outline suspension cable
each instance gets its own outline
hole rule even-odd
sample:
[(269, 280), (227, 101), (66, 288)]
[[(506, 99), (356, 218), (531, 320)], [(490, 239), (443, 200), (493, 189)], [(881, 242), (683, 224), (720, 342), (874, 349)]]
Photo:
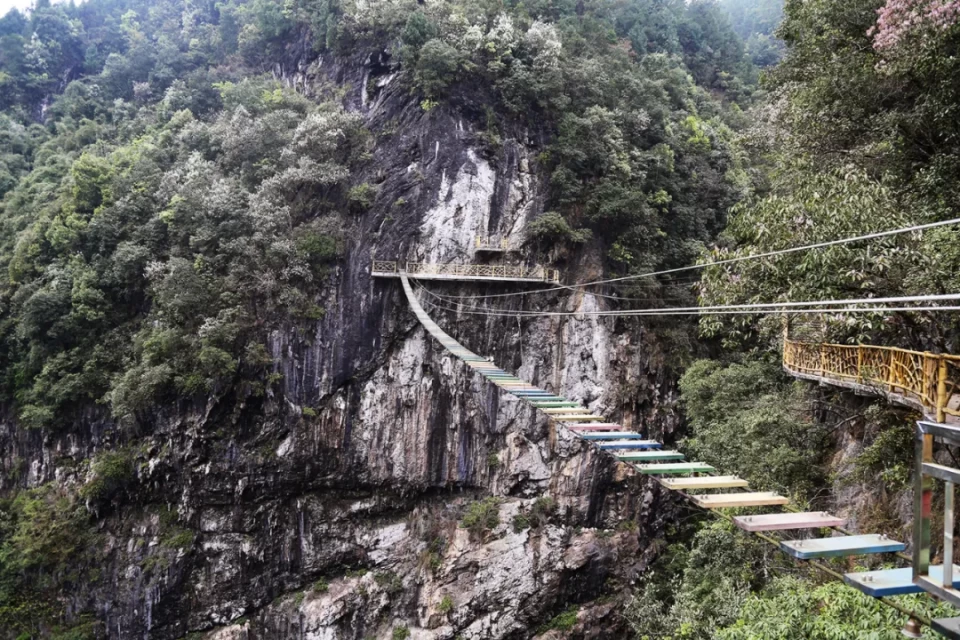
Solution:
[(625, 276), (569, 285), (560, 285), (534, 290), (497, 294), (490, 294), (478, 296), (455, 296), (453, 297), (495, 298), (521, 296), (583, 287), (664, 275), (746, 261), (789, 254), (801, 251), (824, 248), (867, 240), (871, 240), (908, 233), (921, 232), (931, 229), (960, 223), (960, 218), (954, 218), (948, 220), (906, 227), (806, 245), (744, 256), (738, 256), (717, 261), (657, 271), (641, 274)]
[[(917, 302), (960, 301), (960, 293), (930, 295), (812, 301), (795, 301), (775, 303), (759, 303), (740, 305), (719, 305), (700, 307), (668, 307), (657, 309), (633, 309), (625, 310), (557, 312), (553, 311), (497, 310), (458, 303), (456, 308), (434, 303), (430, 303), (437, 308), (472, 315), (512, 317), (627, 316), (703, 315), (747, 314), (751, 315), (771, 313), (831, 313), (921, 311), (958, 311), (958, 306), (921, 306), (899, 307), (876, 306), (864, 307), (853, 305), (873, 305)], [(441, 300), (446, 298), (431, 291), (418, 283), (418, 287), (429, 295)]]

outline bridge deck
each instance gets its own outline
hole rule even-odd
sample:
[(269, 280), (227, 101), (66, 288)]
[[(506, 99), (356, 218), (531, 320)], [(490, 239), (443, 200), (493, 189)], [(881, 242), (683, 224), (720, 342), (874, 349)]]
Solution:
[(371, 270), (371, 276), (378, 278), (408, 278), (424, 280), (524, 282), (533, 283), (559, 283), (559, 270), (549, 269), (539, 265), (531, 267), (515, 265), (458, 264), (450, 263), (443, 264), (429, 263), (374, 261)]

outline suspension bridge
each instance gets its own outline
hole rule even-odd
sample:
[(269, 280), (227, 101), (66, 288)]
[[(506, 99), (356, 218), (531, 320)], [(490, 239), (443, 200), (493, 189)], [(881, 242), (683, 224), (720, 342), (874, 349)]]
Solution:
[[(678, 493), (694, 505), (726, 519), (744, 531), (756, 535), (795, 559), (804, 561), (865, 594), (879, 599), (909, 618), (903, 634), (918, 638), (920, 622), (947, 637), (960, 639), (960, 618), (930, 619), (890, 599), (896, 595), (930, 593), (960, 608), (960, 567), (950, 563), (931, 565), (931, 520), (933, 483), (937, 478), (946, 484), (944, 523), (954, 522), (953, 485), (960, 482), (960, 470), (937, 464), (932, 456), (935, 441), (960, 445), (960, 428), (943, 423), (948, 419), (960, 421), (960, 357), (881, 347), (835, 345), (793, 341), (784, 336), (783, 366), (786, 372), (797, 377), (885, 397), (892, 402), (921, 410), (937, 422), (918, 422), (913, 556), (905, 555), (906, 544), (879, 533), (854, 533), (844, 529), (845, 519), (826, 512), (804, 512), (792, 505), (790, 499), (774, 492), (754, 490), (745, 479), (725, 474), (705, 462), (687, 459), (681, 452), (665, 449), (663, 443), (594, 413), (579, 402), (526, 382), (471, 351), (440, 328), (423, 309), (411, 286), (410, 279), (560, 282), (558, 273), (538, 267), (536, 271), (497, 271), (485, 265), (427, 266), (408, 262), (404, 271), (397, 263), (375, 263), (372, 276), (399, 278), (409, 306), (425, 330), (459, 360), (505, 392), (518, 397), (546, 415), (555, 428), (563, 429), (641, 474), (652, 477), (666, 489)], [(912, 566), (840, 574), (822, 561), (841, 557), (851, 563), (857, 558), (885, 554), (889, 562), (909, 560)], [(943, 558), (953, 558), (953, 530), (945, 526)], [(725, 509), (766, 507), (767, 513), (730, 516)], [(821, 537), (789, 537), (779, 532), (828, 532), (832, 535)]]

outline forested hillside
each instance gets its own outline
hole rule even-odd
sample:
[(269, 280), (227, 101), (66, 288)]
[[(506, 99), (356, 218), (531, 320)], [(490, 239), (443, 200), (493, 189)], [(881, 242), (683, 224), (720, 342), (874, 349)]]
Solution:
[[(955, 217), (960, 209), (960, 140), (957, 136), (959, 4), (955, 2), (798, 0), (785, 2), (783, 23), (774, 32), (787, 45), (784, 60), (765, 74), (766, 101), (752, 112), (755, 121), (740, 138), (755, 160), (754, 168), (769, 178), (734, 207), (715, 248), (702, 257), (706, 261), (747, 255)], [(686, 370), (680, 384), (689, 422), (685, 450), (768, 489), (790, 492), (801, 505), (844, 511), (861, 530), (878, 528), (900, 539), (909, 539), (912, 428), (920, 414), (896, 409), (890, 405), (783, 379), (778, 372), (782, 318), (743, 316), (701, 320), (701, 338), (718, 341), (723, 357), (698, 361)], [(814, 588), (758, 546), (745, 545), (724, 527), (712, 525), (692, 533), (692, 545), (670, 550), (634, 605), (635, 629), (649, 637), (746, 638), (898, 638), (902, 619), (876, 603), (830, 584)], [(842, 246), (708, 269), (698, 289), (704, 304), (844, 299), (957, 292), (958, 230), (953, 225), (913, 236)], [(792, 321), (791, 330), (805, 340), (884, 345), (958, 354), (960, 333), (955, 313), (834, 314)], [(824, 577), (813, 572), (803, 578), (818, 584)]]
[[(610, 488), (565, 497), (529, 480), (524, 459), (493, 464), (508, 453), (503, 434), (470, 435), (475, 421), (453, 419), (450, 399), (439, 395), (427, 412), (433, 451), (467, 446), (450, 472), (418, 446), (414, 427), (384, 436), (404, 423), (406, 385), (394, 378), (409, 322), (402, 303), (368, 281), (369, 259), (377, 250), (392, 260), (436, 240), (418, 229), (462, 165), (473, 175), (496, 174), (488, 219), (513, 215), (510, 202), (521, 202), (525, 260), (551, 260), (576, 280), (583, 269), (622, 274), (688, 263), (725, 227), (728, 209), (753, 189), (746, 157), (735, 136), (755, 95), (757, 75), (725, 13), (712, 2), (383, 2), (209, 2), (98, 0), (66, 5), (40, 1), (27, 15), (12, 11), (0, 20), (0, 196), (0, 413), (5, 435), (0, 550), (0, 628), (4, 637), (184, 636), (256, 614), (255, 637), (289, 637), (287, 624), (327, 626), (374, 637), (447, 618), (451, 609), (418, 618), (429, 597), (423, 576), (463, 573), (453, 567), (453, 536), (428, 527), (414, 549), (384, 559), (369, 547), (389, 520), (434, 511), (454, 487), (571, 503), (557, 523), (575, 542), (583, 525), (612, 527), (624, 505), (603, 498)], [(464, 637), (501, 637), (545, 624), (572, 601), (629, 594), (603, 578), (611, 569), (601, 556), (597, 579), (535, 590), (521, 608), (482, 596), (458, 604), (452, 624), (462, 631), (499, 615), (503, 629)], [(296, 617), (306, 591), (322, 603), (327, 582), (356, 589), (349, 620)], [(397, 414), (360, 403), (380, 370), (390, 370)], [(686, 283), (638, 287), (645, 296), (694, 299)], [(659, 421), (670, 422), (636, 385), (622, 392)], [(357, 501), (336, 517), (331, 511), (346, 495)], [(454, 212), (473, 206), (475, 182)], [(238, 481), (231, 516), (220, 511)], [(406, 453), (387, 448), (409, 439)], [(383, 593), (385, 605), (363, 604)], [(379, 507), (359, 506), (371, 494)], [(298, 622), (278, 622), (284, 610)]]
[[(646, 272), (952, 216), (960, 204), (957, 73), (960, 4), (944, 0), (592, 0), (588, 1), (96, 0), (66, 5), (40, 0), (32, 10), (0, 19), (0, 638), (409, 638), (619, 637), (778, 638), (891, 637), (901, 619), (875, 604), (810, 576), (776, 577), (789, 566), (727, 528), (692, 517), (654, 484), (623, 477), (610, 463), (555, 437), (544, 420), (486, 392), (434, 350), (416, 328), (396, 287), (370, 277), (370, 260), (473, 261), (474, 235), (511, 237), (513, 264), (550, 264), (570, 283)], [(813, 506), (837, 504), (900, 535), (911, 415), (787, 382), (778, 368), (780, 321), (746, 316), (701, 322), (480, 319), (447, 312), (440, 322), (473, 348), (680, 444), (685, 451)], [(667, 306), (953, 291), (960, 277), (953, 229), (861, 247), (847, 247), (681, 277), (636, 280), (590, 293), (503, 301), (504, 308), (573, 309), (580, 305)], [(918, 314), (827, 319), (824, 336), (960, 352), (952, 320)], [(749, 457), (727, 445), (750, 441)], [(461, 296), (491, 291), (463, 285)]]

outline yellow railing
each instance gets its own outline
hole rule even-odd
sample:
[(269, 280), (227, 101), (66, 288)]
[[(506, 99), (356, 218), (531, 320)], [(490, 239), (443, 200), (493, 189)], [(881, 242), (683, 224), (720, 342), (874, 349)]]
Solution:
[(475, 236), (475, 247), (478, 249), (488, 251), (506, 251), (508, 247), (508, 241), (505, 237), (498, 240), (495, 238), (483, 238), (480, 236)]
[(784, 339), (783, 366), (789, 372), (820, 378), (828, 382), (832, 380), (870, 390), (904, 404), (918, 408), (943, 423), (947, 415), (960, 417), (960, 407), (952, 406), (951, 397), (960, 390), (960, 356), (923, 352), (887, 347), (800, 342)]
[[(539, 266), (531, 267), (500, 265), (457, 264), (441, 264), (406, 262), (403, 271), (410, 276), (433, 276), (497, 278), (527, 279), (551, 282), (559, 282), (559, 270), (549, 269)], [(396, 262), (373, 261), (373, 273), (400, 273), (400, 264)]]

